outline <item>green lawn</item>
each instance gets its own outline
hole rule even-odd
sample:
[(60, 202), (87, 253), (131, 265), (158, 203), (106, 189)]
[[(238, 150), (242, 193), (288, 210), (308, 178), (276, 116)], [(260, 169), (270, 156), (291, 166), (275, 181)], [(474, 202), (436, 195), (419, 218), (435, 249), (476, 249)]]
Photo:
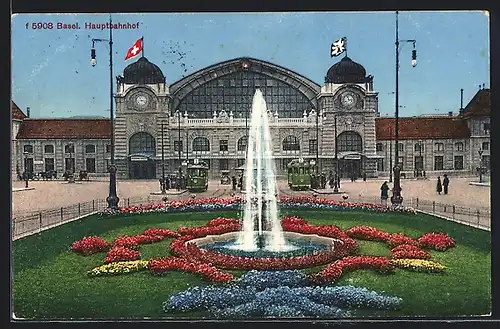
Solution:
[[(13, 284), (14, 312), (18, 318), (50, 319), (61, 318), (158, 318), (163, 316), (162, 303), (170, 296), (191, 286), (208, 284), (194, 274), (173, 272), (161, 277), (151, 276), (148, 271), (113, 277), (87, 278), (86, 271), (103, 263), (105, 253), (85, 257), (77, 255), (70, 251), (71, 243), (89, 235), (98, 235), (109, 241), (118, 236), (126, 234), (135, 235), (148, 228), (159, 227), (176, 229), (180, 226), (198, 226), (217, 216), (236, 217), (236, 212), (217, 213), (150, 214), (146, 215), (103, 219), (93, 216), (52, 229), (41, 234), (14, 241), (12, 250), (14, 279)], [(403, 298), (403, 308), (399, 311), (369, 313), (369, 315), (394, 316), (447, 316), (488, 314), (491, 308), (491, 233), (425, 215), (383, 214), (360, 212), (350, 212), (298, 211), (284, 210), (281, 215), (299, 215), (315, 224), (335, 224), (344, 229), (358, 225), (371, 225), (388, 232), (401, 232), (413, 237), (432, 231), (446, 232), (457, 241), (456, 247), (444, 252), (431, 251), (432, 259), (448, 267), (446, 274), (427, 274), (397, 270), (393, 275), (382, 275), (366, 270), (362, 270), (345, 274), (338, 283), (362, 286)], [(142, 259), (169, 255), (170, 238), (159, 243), (141, 246)], [(384, 243), (359, 241), (361, 247), (360, 254), (390, 256), (390, 250)], [(197, 314), (182, 314), (193, 317)]]

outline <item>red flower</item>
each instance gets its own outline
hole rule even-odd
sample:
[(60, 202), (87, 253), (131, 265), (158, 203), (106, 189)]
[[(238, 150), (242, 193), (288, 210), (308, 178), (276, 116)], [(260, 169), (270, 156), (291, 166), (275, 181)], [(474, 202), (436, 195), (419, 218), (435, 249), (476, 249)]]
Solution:
[(230, 218), (217, 217), (209, 221), (206, 225), (206, 226), (210, 226), (229, 225), (233, 224), (234, 225), (239, 225), (240, 223), (240, 221), (236, 219)]
[(427, 252), (422, 250), (418, 247), (414, 245), (408, 244), (401, 244), (391, 250), (391, 256), (396, 259), (399, 258), (404, 258), (423, 259), (427, 259), (431, 258), (431, 254)]
[(95, 236), (86, 237), (82, 238), (82, 240), (76, 241), (72, 244), (71, 249), (75, 252), (84, 255), (88, 255), (108, 250), (110, 246), (105, 240), (99, 237)]
[(437, 233), (433, 232), (431, 233), (427, 233), (423, 235), (417, 240), (421, 245), (422, 247), (427, 248), (431, 248), (440, 251), (444, 251), (455, 246), (455, 240), (444, 233)]
[(359, 269), (371, 269), (381, 273), (390, 273), (394, 268), (389, 259), (382, 256), (349, 256), (336, 261), (328, 265), (318, 273), (311, 275), (311, 281), (318, 283), (331, 281), (335, 281), (346, 271), (351, 271)]
[(228, 282), (233, 280), (234, 276), (228, 273), (222, 272), (215, 267), (202, 262), (175, 257), (165, 257), (161, 258), (151, 259), (148, 263), (148, 268), (152, 274), (160, 274), (172, 270), (179, 270), (198, 274), (207, 279), (213, 282)]
[(108, 263), (122, 261), (131, 261), (140, 259), (140, 255), (139, 251), (129, 249), (129, 248), (122, 247), (118, 246), (114, 246), (108, 253), (105, 259), (104, 263)]
[(125, 235), (120, 237), (119, 237), (114, 240), (113, 244), (114, 248), (115, 246), (119, 246), (123, 247), (130, 248), (138, 247), (139, 243), (135, 236), (131, 236)]
[(354, 238), (365, 240), (376, 241), (388, 241), (390, 234), (386, 232), (380, 230), (374, 227), (366, 226), (355, 226), (345, 231), (349, 237)]
[(235, 231), (239, 231), (241, 227), (240, 223), (232, 223), (230, 224), (226, 224), (214, 226), (187, 227), (182, 227), (177, 230), (182, 235), (189, 235), (197, 238), (202, 237), (209, 235), (218, 235)]
[(149, 244), (161, 241), (166, 237), (159, 235), (139, 235), (133, 237), (138, 244)]
[(180, 236), (180, 234), (176, 232), (172, 231), (168, 229), (160, 228), (152, 228), (145, 230), (143, 233), (143, 235), (147, 235), (160, 236), (172, 238), (176, 238)]
[(416, 240), (403, 234), (397, 233), (393, 233), (395, 234), (390, 234), (389, 238), (387, 239), (387, 243), (388, 243), (390, 247), (399, 246), (397, 245), (407, 244), (414, 245), (418, 246), (419, 244)]

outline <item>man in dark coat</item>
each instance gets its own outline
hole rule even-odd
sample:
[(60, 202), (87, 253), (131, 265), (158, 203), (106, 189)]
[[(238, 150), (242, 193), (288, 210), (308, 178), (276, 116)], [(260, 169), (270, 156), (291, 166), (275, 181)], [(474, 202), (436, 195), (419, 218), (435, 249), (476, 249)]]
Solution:
[(437, 193), (440, 195), (442, 191), (442, 185), (440, 177), (438, 177), (436, 189)]
[(234, 191), (236, 190), (237, 182), (236, 178), (233, 174), (232, 179), (232, 190)]
[(387, 204), (388, 195), (389, 187), (387, 183), (387, 181), (385, 181), (381, 186), (380, 191), (381, 189), (381, 203), (383, 204)]
[(443, 185), (444, 194), (447, 195), (448, 193), (449, 180), (447, 174), (445, 174), (444, 177), (442, 185)]

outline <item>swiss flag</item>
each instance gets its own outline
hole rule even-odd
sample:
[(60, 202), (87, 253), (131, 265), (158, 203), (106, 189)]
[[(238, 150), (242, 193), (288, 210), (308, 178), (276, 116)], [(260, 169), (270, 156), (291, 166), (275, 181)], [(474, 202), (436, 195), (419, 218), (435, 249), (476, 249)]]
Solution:
[(143, 49), (143, 38), (139, 38), (134, 44), (127, 52), (127, 54), (125, 58), (125, 61), (138, 55)]

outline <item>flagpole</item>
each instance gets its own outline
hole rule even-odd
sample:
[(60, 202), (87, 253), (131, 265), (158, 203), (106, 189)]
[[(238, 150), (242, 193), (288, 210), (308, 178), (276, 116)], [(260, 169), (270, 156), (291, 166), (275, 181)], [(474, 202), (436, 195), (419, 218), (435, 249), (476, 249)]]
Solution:
[(142, 52), (142, 57), (144, 57), (144, 40), (143, 42), (144, 37), (141, 37)]
[(348, 38), (344, 37), (344, 41), (345, 55), (344, 57), (347, 57), (347, 39)]

